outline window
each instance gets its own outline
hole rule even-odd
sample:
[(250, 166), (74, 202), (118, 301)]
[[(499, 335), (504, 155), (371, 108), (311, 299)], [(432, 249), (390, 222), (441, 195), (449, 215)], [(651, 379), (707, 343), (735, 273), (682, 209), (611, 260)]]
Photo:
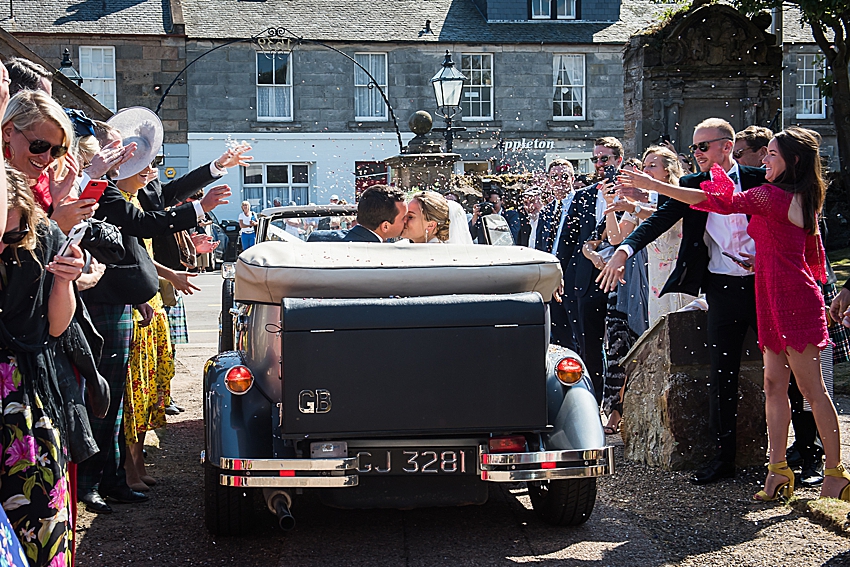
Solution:
[(115, 57), (114, 47), (89, 47), (81, 46), (79, 50), (80, 73), (83, 78), (82, 87), (113, 113), (117, 111), (116, 86)]
[(822, 96), (817, 82), (826, 77), (826, 64), (822, 55), (815, 54), (797, 55), (797, 118), (826, 118), (826, 98)]
[[(359, 67), (355, 64), (355, 120), (387, 120), (387, 109), (379, 89), (373, 86), (368, 75)], [(374, 78), (376, 82), (386, 93), (387, 85), (387, 53), (356, 53), (355, 59), (359, 65), (368, 70)]]
[(553, 100), (553, 120), (581, 120), (585, 118), (585, 55), (554, 55), (553, 76), (554, 93)]
[(461, 58), (461, 72), (468, 78), (464, 83), (463, 91), (461, 99), (462, 119), (487, 120), (493, 120), (493, 101), (492, 74), (493, 58), (492, 54), (463, 54)]
[(267, 207), (288, 205), (293, 201), (298, 205), (308, 205), (310, 193), (309, 176), (309, 164), (252, 164), (244, 168), (243, 179), (243, 199), (251, 203), (252, 210), (258, 212)]
[(530, 0), (531, 4), (531, 19), (576, 19), (576, 0)]
[(292, 75), (290, 54), (277, 52), (258, 52), (256, 56), (257, 68), (257, 114), (258, 120), (292, 120)]

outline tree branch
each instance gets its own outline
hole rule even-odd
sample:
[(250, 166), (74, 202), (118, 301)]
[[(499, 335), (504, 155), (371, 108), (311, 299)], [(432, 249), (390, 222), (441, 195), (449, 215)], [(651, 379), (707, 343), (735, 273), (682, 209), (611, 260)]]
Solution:
[(814, 39), (823, 52), (828, 61), (831, 66), (834, 66), (837, 59), (838, 55), (834, 48), (830, 44), (829, 40), (827, 39), (823, 30), (817, 21), (810, 21), (809, 23), (813, 33)]

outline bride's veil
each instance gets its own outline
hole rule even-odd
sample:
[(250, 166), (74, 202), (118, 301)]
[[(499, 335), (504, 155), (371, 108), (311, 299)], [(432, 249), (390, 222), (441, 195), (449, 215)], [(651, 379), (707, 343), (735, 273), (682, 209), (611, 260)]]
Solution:
[(446, 242), (452, 244), (467, 244), (472, 245), (473, 243), (468, 227), (468, 223), (466, 213), (460, 204), (452, 200), (448, 200), (450, 225), (449, 226), (449, 237)]

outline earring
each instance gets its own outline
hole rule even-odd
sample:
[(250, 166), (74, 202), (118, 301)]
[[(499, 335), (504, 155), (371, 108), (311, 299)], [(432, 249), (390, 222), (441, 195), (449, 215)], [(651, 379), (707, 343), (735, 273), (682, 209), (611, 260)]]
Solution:
[(426, 227), (425, 232), (425, 239), (426, 243), (427, 243), (429, 239), (428, 236), (428, 230)]
[(3, 151), (3, 155), (6, 160), (11, 160), (12, 158), (12, 154), (10, 146), (8, 143), (4, 143)]

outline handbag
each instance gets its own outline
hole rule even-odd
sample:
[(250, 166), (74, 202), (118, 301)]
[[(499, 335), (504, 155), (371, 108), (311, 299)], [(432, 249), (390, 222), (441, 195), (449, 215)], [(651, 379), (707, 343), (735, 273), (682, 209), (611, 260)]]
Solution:
[(197, 267), (197, 255), (195, 247), (189, 235), (188, 231), (185, 230), (174, 233), (174, 237), (177, 243), (180, 255), (180, 263), (187, 268), (193, 268)]
[(89, 227), (80, 243), (81, 248), (87, 251), (102, 264), (114, 264), (118, 262), (123, 258), (125, 251), (120, 230), (115, 225), (96, 219), (88, 219)]
[(159, 277), (159, 291), (163, 304), (168, 307), (174, 307), (178, 304), (177, 292), (172, 283), (165, 278)]

